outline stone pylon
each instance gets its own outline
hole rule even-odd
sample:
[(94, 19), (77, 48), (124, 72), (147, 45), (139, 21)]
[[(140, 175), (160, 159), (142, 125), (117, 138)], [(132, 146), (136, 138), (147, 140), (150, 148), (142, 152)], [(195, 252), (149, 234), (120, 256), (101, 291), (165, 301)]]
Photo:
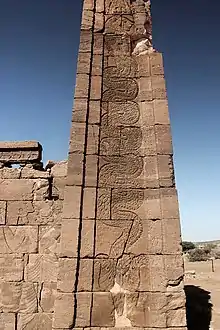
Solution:
[(53, 323), (53, 329), (91, 328), (133, 328), (186, 330), (185, 309), (185, 297), (183, 287), (183, 264), (177, 192), (175, 188), (170, 125), (162, 59), (162, 55), (153, 49), (151, 26), (150, 2), (142, 0), (84, 0), (74, 103), (69, 152), (67, 182), (65, 187), (57, 293)]

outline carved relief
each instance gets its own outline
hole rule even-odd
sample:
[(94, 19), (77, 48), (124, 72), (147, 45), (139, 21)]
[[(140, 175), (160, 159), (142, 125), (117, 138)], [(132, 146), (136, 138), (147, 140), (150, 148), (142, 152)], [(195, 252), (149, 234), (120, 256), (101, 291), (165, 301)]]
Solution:
[(128, 0), (106, 0), (106, 13), (109, 14), (119, 14), (124, 13), (122, 14), (127, 14), (131, 13), (130, 1)]

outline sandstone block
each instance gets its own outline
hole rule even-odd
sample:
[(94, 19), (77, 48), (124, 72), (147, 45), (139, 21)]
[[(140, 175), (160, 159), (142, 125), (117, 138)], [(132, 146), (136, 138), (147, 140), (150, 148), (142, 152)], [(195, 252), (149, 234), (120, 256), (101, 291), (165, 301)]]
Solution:
[(47, 171), (41, 171), (33, 168), (33, 166), (28, 164), (22, 168), (20, 174), (21, 172), (21, 178), (24, 179), (42, 179), (49, 179), (50, 177), (50, 173)]
[(105, 221), (97, 220), (96, 231), (96, 256), (99, 258), (107, 257), (114, 258), (119, 258), (124, 252), (128, 253), (132, 253), (137, 256), (140, 252), (144, 254), (162, 254), (162, 236), (161, 221), (140, 220), (132, 221), (125, 220)]
[(102, 77), (100, 76), (92, 76), (91, 81), (91, 92), (90, 96), (91, 100), (100, 100), (101, 98), (101, 91), (102, 81)]
[(88, 130), (87, 147), (87, 155), (96, 155), (98, 154), (99, 140), (99, 126), (97, 125), (89, 124), (88, 126)]
[(75, 98), (86, 98), (88, 97), (89, 81), (89, 75), (85, 74), (77, 74), (76, 78), (75, 91)]
[(96, 155), (90, 155), (86, 156), (86, 169), (85, 182), (85, 186), (88, 187), (96, 187), (97, 185), (97, 174), (98, 168), (97, 170), (98, 164), (98, 156)]
[(92, 0), (84, 0), (83, 7), (83, 11), (86, 10), (94, 10), (94, 1)]
[(173, 293), (167, 294), (167, 326), (172, 327), (184, 327), (186, 326), (186, 322), (185, 299), (185, 295), (183, 291), (179, 293)]
[(81, 243), (80, 254), (81, 258), (93, 257), (94, 251), (94, 220), (84, 220), (83, 218), (82, 223), (81, 239)]
[(59, 254), (60, 250), (60, 243), (61, 229), (61, 225), (55, 225), (51, 226), (40, 226), (39, 229), (39, 253), (42, 254)]
[(6, 221), (6, 202), (4, 201), (0, 201), (0, 225), (4, 225)]
[(155, 123), (156, 124), (165, 125), (169, 125), (170, 123), (168, 107), (168, 103), (166, 99), (165, 100), (161, 100), (155, 99), (153, 102), (154, 109)]
[(161, 219), (160, 194), (159, 189), (112, 189), (111, 208), (111, 218), (115, 220), (119, 219), (123, 220), (124, 219), (128, 219), (130, 213), (132, 219), (133, 219), (132, 214), (137, 216), (141, 219), (145, 220), (150, 219), (154, 220)]
[(111, 189), (100, 188), (98, 189), (97, 204), (97, 219), (104, 220), (104, 219), (108, 220), (111, 219)]
[(104, 13), (98, 13), (98, 11), (95, 15), (95, 19), (94, 32), (102, 32), (104, 28)]
[(24, 314), (20, 313), (19, 315), (18, 313), (18, 330), (31, 330), (35, 329), (44, 330), (51, 330), (52, 328), (52, 320), (53, 314), (49, 313), (45, 313), (29, 314)]
[(21, 177), (21, 169), (19, 168), (9, 168), (5, 167), (0, 170), (1, 175), (0, 173), (0, 178), (7, 179), (20, 179)]
[(177, 192), (175, 188), (163, 188), (160, 190), (161, 196), (161, 206), (162, 218), (167, 219), (178, 219), (179, 217), (179, 209)]
[(21, 281), (23, 276), (23, 260), (21, 256), (14, 254), (7, 254), (5, 255), (0, 255), (0, 280), (3, 281)]
[(73, 186), (66, 186), (64, 192), (63, 212), (63, 218), (68, 219), (73, 218), (78, 219), (80, 215), (80, 211), (81, 195), (81, 187)]
[(79, 52), (84, 52), (82, 53), (91, 52), (92, 44), (92, 33), (89, 31), (81, 30), (80, 37)]
[(151, 126), (151, 127), (155, 124), (154, 109), (153, 102), (140, 102), (139, 104), (140, 114), (140, 118), (138, 123), (142, 126), (144, 127), (148, 127)]
[(112, 296), (110, 292), (106, 293), (94, 293), (93, 296), (93, 303), (92, 314), (91, 325), (94, 327), (114, 327), (115, 325), (115, 316), (113, 300)]
[(136, 57), (136, 58), (138, 65), (138, 73), (139, 77), (150, 77), (151, 72), (150, 71), (150, 59), (148, 54), (141, 54), (141, 55)]
[(93, 26), (93, 22), (94, 12), (91, 10), (84, 10), (82, 14), (81, 30), (91, 30)]
[(80, 74), (89, 74), (90, 72), (91, 53), (79, 53), (78, 58), (77, 69), (77, 73)]
[(54, 306), (55, 298), (57, 287), (57, 283), (49, 282), (44, 282), (41, 287), (41, 291), (39, 305), (41, 308), (42, 312), (46, 312), (50, 313), (54, 311)]
[(33, 180), (17, 179), (11, 179), (6, 180), (0, 180), (0, 192), (1, 200), (9, 201), (18, 200), (16, 201), (23, 200), (32, 200), (33, 198), (33, 190), (35, 182)]
[(11, 313), (1, 313), (0, 316), (0, 329), (3, 330), (15, 330), (15, 314)]
[(81, 292), (76, 294), (77, 306), (76, 323), (76, 327), (89, 327), (90, 325), (90, 313), (92, 301), (92, 294), (87, 292)]
[(165, 80), (163, 76), (153, 76), (152, 78), (151, 76), (152, 82), (152, 86), (153, 98), (156, 99), (167, 99), (166, 90)]
[(137, 327), (166, 327), (166, 304), (167, 302), (165, 294), (157, 293), (150, 293), (142, 292), (140, 293), (131, 293), (127, 295), (127, 302), (128, 310), (127, 317), (130, 321), (132, 326)]
[(17, 164), (29, 162), (36, 162), (36, 163), (41, 161), (42, 151), (42, 147), (38, 142), (32, 141), (17, 141), (13, 142), (0, 142), (0, 162), (4, 163), (13, 164)]
[(60, 256), (63, 257), (68, 257), (72, 258), (77, 257), (78, 253), (78, 246), (79, 226), (79, 220), (73, 219), (64, 219), (62, 223), (61, 232), (61, 245)]
[(81, 259), (80, 262), (80, 268), (78, 285), (77, 289), (79, 293), (81, 291), (86, 291), (90, 292), (92, 291), (92, 287), (93, 269), (93, 260), (91, 259)]
[(68, 161), (61, 161), (59, 162), (54, 162), (53, 166), (51, 168), (51, 176), (55, 178), (60, 177), (66, 177), (67, 173), (67, 169)]
[(50, 196), (50, 191), (49, 180), (47, 179), (36, 179), (34, 185), (34, 195), (33, 199), (36, 201), (39, 201), (48, 199)]
[(65, 177), (55, 177), (53, 180), (52, 192), (52, 196), (58, 198), (59, 200), (63, 200), (64, 198), (64, 189), (66, 185), (67, 181), (67, 178)]
[(9, 227), (3, 226), (5, 227), (0, 227), (0, 254), (9, 253), (9, 254), (14, 253), (33, 253), (37, 252), (38, 232), (38, 228), (34, 226), (7, 226)]
[(182, 282), (184, 273), (184, 268), (182, 255), (165, 255), (164, 258), (165, 274), (166, 272), (167, 282), (168, 286), (172, 286), (174, 292), (176, 288), (178, 292), (178, 287), (181, 282)]
[[(87, 112), (88, 106), (88, 102), (86, 98), (82, 98), (84, 99), (74, 99), (74, 103), (72, 115), (72, 122), (78, 122), (85, 123), (86, 121)], [(82, 54), (87, 54), (85, 53), (84, 53)]]
[(157, 153), (160, 154), (170, 154), (172, 155), (173, 153), (171, 137), (170, 125), (155, 125), (156, 138), (157, 148)]
[(88, 123), (91, 124), (99, 124), (100, 122), (101, 106), (101, 102), (99, 101), (90, 101), (89, 106), (89, 116)]
[(159, 179), (160, 187), (173, 187), (175, 183), (174, 180), (174, 170), (172, 156), (170, 155), (158, 155), (158, 165)]
[(83, 218), (86, 219), (95, 219), (96, 198), (96, 188), (84, 188), (83, 194), (84, 192), (83, 203)]
[(45, 201), (33, 201), (35, 202), (27, 201), (14, 201), (8, 202), (7, 211), (7, 224), (12, 225), (17, 225), (15, 224), (21, 225), (28, 224), (32, 225), (57, 223), (61, 223), (62, 202), (58, 200), (56, 201), (47, 200)]
[(85, 132), (86, 128), (85, 123), (73, 123), (71, 129), (70, 147), (69, 150), (70, 153), (77, 153), (81, 154), (84, 153), (85, 139)]
[(104, 0), (97, 0), (96, 3), (96, 12), (104, 12)]
[(83, 154), (69, 153), (68, 170), (68, 175), (66, 181), (67, 185), (74, 186), (78, 185), (76, 186), (82, 185), (83, 175), (83, 168), (84, 156)]
[(101, 55), (95, 55), (93, 56), (92, 67), (92, 76), (101, 76), (102, 74), (103, 60), (103, 56)]
[(150, 55), (150, 68), (151, 74), (152, 76), (163, 75), (164, 73), (163, 58), (161, 53), (155, 52)]
[(55, 312), (53, 320), (53, 324), (52, 324), (54, 329), (61, 329), (59, 328), (69, 329), (73, 326), (74, 308), (75, 302), (74, 298), (74, 294), (70, 293), (59, 293), (56, 298), (55, 303)]
[(57, 282), (57, 287), (59, 291), (63, 292), (70, 293), (74, 292), (75, 286), (76, 271), (77, 263), (77, 259), (75, 258), (70, 259), (68, 258), (60, 258), (59, 263), (59, 270)]
[(167, 254), (181, 254), (182, 252), (181, 239), (181, 234), (180, 223), (179, 218), (174, 219), (174, 218), (170, 219), (163, 219), (162, 222), (163, 241), (164, 249), (164, 253)]
[(30, 254), (25, 268), (25, 279), (26, 281), (37, 282), (41, 283), (44, 282), (57, 282), (58, 270), (58, 257), (54, 254), (55, 255), (49, 254)]
[(0, 308), (1, 312), (12, 312), (31, 313), (37, 313), (37, 288), (36, 284), (32, 283), (24, 282), (25, 283), (19, 282), (0, 282)]
[(138, 80), (139, 88), (138, 100), (142, 102), (143, 101), (151, 101), (153, 100), (153, 96), (152, 87), (151, 79), (147, 77), (142, 77)]
[(104, 38), (102, 33), (96, 33), (94, 34), (93, 51), (94, 55), (102, 55), (103, 53), (103, 40)]

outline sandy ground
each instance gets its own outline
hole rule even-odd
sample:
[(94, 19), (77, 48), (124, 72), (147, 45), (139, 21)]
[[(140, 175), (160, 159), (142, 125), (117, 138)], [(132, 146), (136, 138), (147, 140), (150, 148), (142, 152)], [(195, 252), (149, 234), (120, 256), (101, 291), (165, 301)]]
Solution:
[[(212, 319), (210, 329), (215, 330), (220, 330), (220, 260), (214, 260), (214, 270), (216, 271), (212, 272), (211, 260), (204, 262), (191, 262), (185, 261), (185, 285), (192, 285), (200, 288), (209, 292), (210, 294), (210, 301), (213, 305), (212, 310)], [(195, 276), (193, 274), (195, 270)]]

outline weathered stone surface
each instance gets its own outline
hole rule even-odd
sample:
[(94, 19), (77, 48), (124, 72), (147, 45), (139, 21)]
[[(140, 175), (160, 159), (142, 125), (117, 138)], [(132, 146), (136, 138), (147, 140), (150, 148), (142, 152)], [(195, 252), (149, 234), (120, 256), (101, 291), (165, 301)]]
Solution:
[(36, 284), (32, 283), (24, 282), (25, 283), (19, 282), (0, 282), (0, 308), (1, 312), (11, 312), (32, 313), (37, 313), (37, 288)]
[[(72, 218), (79, 219), (80, 213), (81, 192), (82, 187), (72, 186), (66, 186), (65, 189), (64, 193), (63, 212), (63, 218), (68, 219)], [(74, 198), (72, 197), (73, 195), (74, 197)]]
[(91, 292), (92, 288), (93, 270), (93, 260), (91, 259), (81, 259), (80, 262), (79, 280), (78, 285), (78, 292), (85, 291)]
[[(178, 295), (183, 294), (183, 269), (181, 252), (178, 204), (175, 187), (172, 153), (172, 145), (162, 58), (152, 47), (152, 33), (149, 1), (101, 0), (92, 1), (86, 0), (84, 4), (75, 93), (75, 109), (73, 113), (68, 168), (63, 207), (63, 219), (61, 225), (61, 244), (57, 289), (59, 293), (55, 301), (55, 311), (53, 329), (63, 330), (73, 327), (77, 329), (129, 329), (164, 330), (170, 328), (185, 328), (183, 303)], [(49, 248), (44, 239), (45, 249), (50, 254), (56, 254), (59, 238), (51, 232)]]
[(67, 161), (62, 161), (58, 162), (54, 162), (54, 163), (51, 169), (51, 176), (55, 178), (58, 177), (66, 177), (67, 173), (67, 169), (68, 163)]
[(51, 226), (40, 226), (39, 229), (39, 253), (42, 254), (56, 254), (58, 255), (60, 251), (60, 243), (61, 229), (61, 225), (53, 225)]
[(89, 327), (90, 325), (90, 315), (92, 300), (92, 294), (90, 293), (85, 292), (81, 292), (76, 294), (77, 307), (76, 320), (76, 327)]
[(94, 219), (95, 217), (96, 199), (96, 188), (84, 188), (83, 194), (84, 192), (83, 205), (83, 218), (86, 219)]
[(69, 258), (77, 257), (78, 246), (79, 226), (79, 220), (73, 219), (64, 219), (62, 223), (61, 232), (61, 241), (60, 256), (63, 257), (71, 257)]
[(10, 226), (6, 227), (6, 226), (2, 227), (0, 227), (0, 254), (9, 253), (33, 253), (37, 252), (38, 230), (38, 228), (34, 226)]
[(5, 179), (17, 179), (21, 178), (21, 169), (19, 168), (14, 168), (2, 167), (4, 168), (0, 169), (0, 178)]
[(13, 200), (19, 201), (26, 200), (28, 201), (33, 199), (33, 191), (35, 182), (32, 180), (18, 179), (0, 180), (0, 192), (1, 200), (10, 201), (15, 201)]
[(179, 213), (178, 200), (177, 193), (175, 188), (164, 188), (162, 189), (161, 190), (161, 205), (162, 217), (165, 219), (178, 219), (179, 217)]
[(58, 270), (58, 257), (54, 254), (55, 255), (49, 254), (30, 254), (28, 258), (27, 264), (25, 268), (25, 279), (26, 281), (37, 282), (41, 283), (42, 282), (57, 282)]
[(0, 330), (15, 330), (15, 314), (9, 313), (1, 313), (0, 316)]
[(43, 312), (50, 313), (54, 311), (54, 305), (56, 292), (57, 286), (58, 285), (54, 282), (44, 282), (41, 287), (40, 295), (39, 300), (39, 307), (41, 308), (41, 312)]
[(21, 255), (11, 254), (6, 254), (4, 255), (0, 255), (0, 280), (3, 281), (21, 281), (23, 277), (23, 259)]
[(59, 291), (69, 293), (74, 292), (75, 285), (76, 271), (77, 263), (77, 259), (75, 258), (69, 259), (71, 258), (61, 258), (59, 261), (59, 270), (57, 282), (57, 287)]
[(0, 225), (4, 225), (6, 221), (6, 202), (4, 201), (0, 201)]
[(8, 202), (7, 207), (7, 224), (12, 225), (24, 225), (52, 224), (56, 223), (57, 224), (61, 223), (62, 204), (60, 200), (54, 201), (49, 200), (45, 201), (14, 201)]
[(32, 162), (40, 162), (41, 160), (42, 147), (41, 146), (38, 142), (30, 141), (25, 141), (19, 142), (15, 141), (17, 142), (0, 142), (0, 162), (11, 164), (16, 164)]
[(111, 327), (115, 326), (115, 317), (113, 299), (111, 293), (107, 292), (109, 293), (94, 293), (93, 296), (93, 303), (92, 314), (91, 325), (94, 327), (103, 327), (101, 326)]
[(24, 314), (20, 313), (19, 315), (18, 313), (18, 330), (36, 330), (34, 329), (41, 330), (51, 330), (52, 328), (52, 320), (53, 314), (47, 313), (28, 314)]
[(132, 326), (137, 327), (166, 327), (166, 308), (167, 300), (165, 294), (159, 293), (148, 293), (143, 292), (139, 293), (132, 293), (127, 295), (128, 313), (127, 317), (130, 321)]
[(82, 258), (93, 257), (94, 251), (94, 220), (84, 220), (83, 218), (82, 223), (81, 240), (80, 257)]
[(59, 293), (56, 298), (55, 303), (55, 312), (53, 321), (53, 325), (52, 323), (54, 329), (58, 329), (62, 328), (69, 329), (71, 328), (73, 324), (74, 310), (75, 301), (74, 300), (74, 294), (70, 293)]

